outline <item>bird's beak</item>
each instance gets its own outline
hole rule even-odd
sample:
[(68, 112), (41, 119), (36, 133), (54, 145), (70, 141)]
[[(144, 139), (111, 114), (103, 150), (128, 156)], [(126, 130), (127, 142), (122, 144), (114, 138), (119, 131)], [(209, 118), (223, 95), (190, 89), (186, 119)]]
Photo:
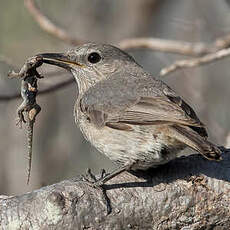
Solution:
[(70, 60), (68, 56), (67, 56), (63, 53), (42, 53), (44, 54), (39, 54), (36, 56), (42, 57), (43, 62), (49, 64), (59, 66), (66, 69), (70, 69), (74, 67), (73, 66), (83, 67), (83, 65), (77, 62)]

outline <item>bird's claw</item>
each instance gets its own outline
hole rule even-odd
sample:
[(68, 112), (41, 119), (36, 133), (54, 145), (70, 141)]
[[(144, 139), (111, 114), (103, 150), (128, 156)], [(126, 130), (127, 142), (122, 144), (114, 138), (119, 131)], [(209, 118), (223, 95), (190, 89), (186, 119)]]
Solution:
[(103, 169), (101, 170), (98, 178), (92, 173), (91, 169), (88, 168), (86, 171), (86, 174), (85, 175), (81, 175), (81, 178), (84, 179), (82, 180), (87, 182), (90, 183), (95, 187), (99, 187), (103, 186), (104, 182), (103, 184), (103, 178), (107, 175), (105, 169)]
[(105, 170), (103, 168), (100, 173), (99, 178), (98, 178), (92, 173), (91, 169), (87, 169), (86, 173), (85, 175), (81, 175), (82, 180), (84, 181), (90, 186), (96, 189), (99, 189), (102, 193), (104, 200), (106, 204), (107, 211), (107, 215), (111, 213), (112, 209), (110, 200), (106, 193), (106, 191), (104, 187), (103, 188), (104, 183), (103, 182), (103, 178), (107, 175)]

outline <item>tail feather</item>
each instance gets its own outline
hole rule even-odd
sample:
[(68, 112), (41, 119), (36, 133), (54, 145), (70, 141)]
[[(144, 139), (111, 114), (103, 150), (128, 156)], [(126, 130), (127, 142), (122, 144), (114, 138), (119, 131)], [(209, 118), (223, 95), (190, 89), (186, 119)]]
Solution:
[(199, 135), (200, 134), (196, 132), (189, 127), (183, 126), (174, 125), (172, 128), (174, 131), (175, 138), (184, 143), (193, 149), (197, 151), (201, 154), (206, 158), (210, 160), (214, 160), (218, 161), (222, 159), (221, 156), (221, 150), (214, 144), (206, 140), (207, 139)]

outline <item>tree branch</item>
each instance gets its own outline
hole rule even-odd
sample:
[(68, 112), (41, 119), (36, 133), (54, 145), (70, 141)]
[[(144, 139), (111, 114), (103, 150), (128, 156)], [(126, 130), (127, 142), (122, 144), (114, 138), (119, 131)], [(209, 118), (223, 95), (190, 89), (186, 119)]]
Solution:
[(24, 0), (24, 4), (35, 20), (43, 30), (56, 37), (61, 40), (66, 42), (72, 45), (78, 45), (84, 43), (81, 40), (74, 38), (71, 36), (63, 29), (54, 24), (51, 20), (42, 13), (37, 5), (36, 5), (34, 0)]
[(205, 55), (199, 58), (197, 58), (186, 60), (181, 60), (177, 61), (173, 64), (167, 67), (163, 68), (160, 72), (159, 76), (162, 77), (167, 75), (170, 73), (174, 72), (179, 69), (184, 68), (188, 68), (195, 67), (210, 63), (230, 56), (230, 48), (228, 48), (215, 52), (217, 53), (213, 53)]
[(146, 173), (140, 172), (137, 177), (128, 173), (124, 173), (114, 178), (105, 185), (108, 197), (111, 199), (112, 211), (111, 215), (106, 215), (106, 207), (101, 191), (92, 187), (78, 179), (66, 180), (59, 183), (42, 188), (23, 195), (10, 197), (0, 196), (0, 225), (6, 228), (23, 229), (31, 228), (48, 229), (55, 226), (55, 229), (126, 229), (130, 228), (137, 229), (182, 229), (184, 226), (187, 229), (197, 229), (220, 226), (224, 229), (230, 229), (230, 222), (229, 218), (230, 210), (230, 195), (229, 191), (230, 173), (230, 155), (226, 153), (222, 162), (212, 162), (195, 155), (178, 159)]
[[(218, 39), (210, 45), (202, 43), (193, 43), (153, 38), (136, 38), (126, 39), (118, 43), (118, 46), (122, 49), (142, 48), (146, 48), (163, 52), (168, 52), (186, 55), (194, 56), (198, 56), (205, 55), (201, 57), (194, 59), (177, 61), (173, 64), (167, 67), (163, 68), (160, 72), (159, 76), (162, 77), (167, 75), (179, 69), (184, 68), (189, 68), (206, 64), (227, 57), (230, 53), (230, 49), (222, 49), (230, 46), (230, 34)], [(42, 13), (36, 4), (34, 0), (24, 0), (24, 3), (28, 10), (43, 29), (54, 36), (72, 45), (78, 45), (85, 42), (78, 39), (73, 38), (63, 29), (59, 27), (53, 23)], [(73, 83), (75, 80), (67, 80), (69, 81), (64, 81), (53, 86), (40, 90), (39, 94), (45, 94), (67, 86)], [(0, 95), (0, 101), (6, 101), (15, 99), (20, 97), (20, 94), (16, 94), (8, 95)], [(12, 66), (12, 62), (7, 58), (3, 56), (0, 56), (0, 60)]]
[[(128, 173), (124, 173), (112, 179), (105, 187), (113, 208), (111, 215), (106, 215), (106, 208), (101, 191), (94, 188), (79, 179), (66, 180), (19, 196), (0, 196), (0, 226), (10, 229), (25, 229), (32, 228), (47, 229), (55, 227), (55, 229), (125, 229), (129, 228), (140, 229), (179, 229), (184, 228), (190, 229), (213, 228), (219, 225), (223, 229), (230, 229), (229, 213), (230, 215), (230, 198), (229, 190), (230, 174), (230, 155), (226, 152), (223, 156), (223, 161), (217, 163), (205, 160), (200, 156), (191, 156), (174, 160), (168, 164), (144, 173), (140, 172), (135, 176)], [(229, 56), (230, 35), (227, 35), (211, 44), (179, 42), (168, 40), (149, 38), (129, 39), (119, 42), (120, 47), (124, 49), (141, 48), (194, 56), (203, 56), (195, 59), (178, 61), (160, 71), (160, 76), (165, 76), (181, 68), (188, 68), (203, 65)], [(24, 0), (25, 5), (42, 28), (56, 37), (72, 45), (78, 45), (84, 42), (70, 36), (64, 29), (58, 27), (45, 16), (35, 4), (34, 0)], [(41, 93), (47, 93), (72, 83), (74, 78), (39, 91)], [(13, 99), (21, 95), (8, 95), (4, 100)]]
[(206, 54), (211, 53), (216, 51), (216, 47), (202, 43), (192, 43), (181, 41), (177, 41), (164, 39), (154, 38), (132, 38), (128, 39), (125, 39), (119, 42), (118, 45), (120, 48), (125, 50), (130, 49), (136, 49), (143, 48), (150, 49), (150, 50), (163, 52), (181, 54), (181, 55), (196, 56), (200, 56)]
[(190, 56), (200, 56), (216, 52), (222, 49), (228, 48), (230, 44), (230, 35), (227, 35), (222, 37), (215, 39), (217, 40), (212, 43), (208, 44), (202, 43), (193, 43), (181, 41), (177, 41), (164, 39), (154, 38), (135, 38), (125, 39), (119, 42), (118, 45), (120, 48), (125, 50), (130, 49), (135, 49), (144, 48), (156, 51), (185, 55)]
[[(222, 49), (228, 48), (230, 44), (230, 34), (229, 34), (222, 37), (218, 38), (214, 42), (210, 44), (200, 43), (192, 43), (181, 41), (176, 41), (163, 39), (153, 38), (135, 38), (125, 39), (119, 42), (117, 46), (124, 50), (131, 49), (147, 48), (147, 49), (164, 52), (168, 52), (178, 54), (192, 56), (201, 56), (207, 54), (216, 52)], [(26, 7), (42, 29), (50, 34), (63, 41), (71, 45), (77, 45), (82, 44), (87, 42), (73, 37), (66, 31), (53, 23), (48, 17), (43, 14), (39, 8), (35, 3), (35, 0), (23, 0)]]
[[(159, 76), (160, 77), (164, 77), (180, 69), (185, 68), (189, 68), (196, 67), (216, 61), (230, 56), (230, 48), (226, 48), (228, 49), (223, 49), (214, 53), (208, 54), (198, 58), (195, 58), (187, 60), (181, 60), (177, 61), (171, 65), (164, 68), (160, 71)], [(51, 86), (39, 91), (39, 94), (43, 94), (50, 93), (55, 90), (58, 89), (63, 88), (73, 83), (75, 79), (69, 79), (71, 80), (64, 81), (55, 85)], [(16, 93), (18, 94), (6, 95), (0, 95), (0, 101), (6, 101), (18, 98), (20, 97), (20, 94)]]

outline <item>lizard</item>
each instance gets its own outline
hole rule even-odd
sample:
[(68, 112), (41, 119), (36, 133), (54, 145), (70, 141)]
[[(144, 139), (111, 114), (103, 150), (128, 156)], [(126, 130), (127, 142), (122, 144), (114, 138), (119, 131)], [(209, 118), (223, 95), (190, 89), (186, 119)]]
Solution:
[[(33, 133), (33, 128), (35, 120), (36, 117), (41, 110), (41, 107), (37, 104), (36, 99), (37, 94), (38, 90), (37, 81), (38, 79), (43, 78), (37, 71), (36, 68), (37, 68), (42, 65), (42, 58), (38, 56), (34, 56), (36, 57), (29, 58), (18, 73), (11, 71), (8, 75), (9, 77), (14, 78), (22, 78), (21, 85), (21, 94), (23, 101), (17, 110), (17, 114), (18, 116), (16, 125), (18, 125), (20, 129), (21, 127), (22, 129), (22, 123), (27, 123), (27, 129), (28, 161), (29, 159), (28, 165), (27, 184), (29, 184), (30, 177), (31, 173), (32, 159), (32, 155)], [(25, 120), (24, 113), (26, 113), (26, 118)]]

